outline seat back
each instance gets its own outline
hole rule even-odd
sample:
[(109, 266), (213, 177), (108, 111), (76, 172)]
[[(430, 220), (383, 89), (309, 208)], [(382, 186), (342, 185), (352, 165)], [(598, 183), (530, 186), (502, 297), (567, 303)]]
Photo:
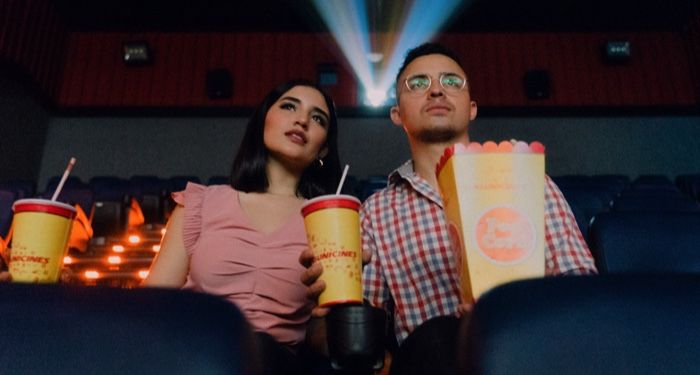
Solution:
[(252, 337), (242, 313), (233, 305), (213, 296), (177, 290), (155, 289), (125, 289), (52, 285), (0, 284), (0, 314), (3, 318), (0, 358), (3, 373), (22, 374), (77, 374), (81, 373), (106, 374), (245, 374), (251, 357)]
[(700, 367), (700, 324), (700, 275), (605, 275), (601, 276), (560, 277), (527, 280), (508, 284), (498, 287), (483, 295), (476, 304), (470, 319), (461, 322), (458, 349), (459, 373), (477, 375), (535, 374), (540, 375), (569, 375), (672, 374), (676, 375), (697, 374)]
[(700, 273), (700, 213), (696, 212), (611, 212), (597, 215), (589, 230), (589, 245), (597, 266), (600, 273), (648, 272), (693, 272)]
[(11, 225), (13, 216), (12, 205), (16, 199), (16, 195), (13, 191), (0, 189), (0, 237), (5, 238), (8, 232)]

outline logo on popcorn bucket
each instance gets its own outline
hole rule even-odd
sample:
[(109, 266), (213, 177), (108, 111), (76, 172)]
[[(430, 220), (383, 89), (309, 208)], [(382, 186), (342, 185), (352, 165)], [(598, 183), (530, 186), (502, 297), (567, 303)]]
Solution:
[(534, 253), (536, 241), (536, 231), (534, 225), (529, 217), (516, 209), (506, 206), (488, 208), (479, 218), (476, 223), (476, 227), (474, 231), (478, 252), (489, 261), (501, 265), (513, 265), (523, 262)]

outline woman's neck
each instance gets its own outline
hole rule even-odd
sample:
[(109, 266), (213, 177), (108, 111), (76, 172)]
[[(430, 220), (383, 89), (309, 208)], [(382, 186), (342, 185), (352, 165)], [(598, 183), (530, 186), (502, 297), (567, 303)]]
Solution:
[(298, 185), (301, 177), (301, 173), (291, 171), (273, 159), (269, 159), (266, 169), (268, 182), (268, 186), (266, 193), (273, 195), (282, 196), (296, 197)]

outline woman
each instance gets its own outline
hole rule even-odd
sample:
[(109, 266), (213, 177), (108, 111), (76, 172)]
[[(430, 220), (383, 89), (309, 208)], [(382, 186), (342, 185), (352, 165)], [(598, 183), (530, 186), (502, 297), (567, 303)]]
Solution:
[(308, 246), (300, 209), (306, 199), (333, 191), (340, 177), (340, 169), (337, 148), (337, 118), (332, 100), (311, 82), (296, 80), (282, 84), (268, 94), (250, 120), (232, 168), (231, 185), (204, 186), (190, 183), (183, 192), (172, 194), (178, 204), (172, 214), (158, 254), (145, 281), (145, 286), (185, 288), (221, 296), (234, 303), (243, 311), (259, 338), (264, 364), (278, 363), (280, 367), (268, 370), (271, 374), (296, 368), (296, 351), (305, 338), (306, 324), (310, 316), (311, 306), (300, 278), (303, 268), (298, 262), (299, 254)]

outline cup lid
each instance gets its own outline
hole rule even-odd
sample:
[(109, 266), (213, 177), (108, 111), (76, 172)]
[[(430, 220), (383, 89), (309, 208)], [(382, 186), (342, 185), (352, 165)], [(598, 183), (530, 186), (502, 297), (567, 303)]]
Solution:
[(50, 213), (72, 219), (76, 214), (76, 209), (72, 206), (66, 203), (42, 199), (22, 199), (14, 202), (12, 208), (15, 213), (26, 212), (41, 212)]
[(324, 208), (346, 208), (355, 210), (359, 210), (361, 203), (358, 198), (350, 195), (338, 194), (330, 194), (316, 197), (307, 201), (302, 207), (301, 212), (304, 217), (311, 213)]

